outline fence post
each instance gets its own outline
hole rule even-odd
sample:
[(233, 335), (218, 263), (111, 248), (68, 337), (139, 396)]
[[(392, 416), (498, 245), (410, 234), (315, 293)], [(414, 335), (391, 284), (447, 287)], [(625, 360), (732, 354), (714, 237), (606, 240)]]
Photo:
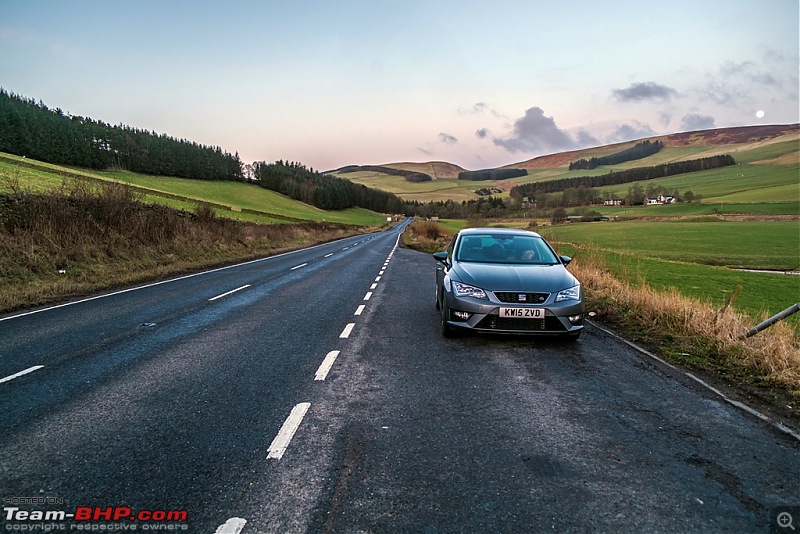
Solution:
[(735, 289), (731, 293), (726, 300), (721, 309), (718, 310), (714, 317), (715, 322), (719, 319), (725, 311), (737, 298), (743, 287), (742, 285), (737, 285)]
[(800, 302), (799, 302), (781, 312), (761, 323), (752, 328), (746, 333), (744, 337), (748, 338), (753, 336), (763, 330), (799, 311), (800, 311)]

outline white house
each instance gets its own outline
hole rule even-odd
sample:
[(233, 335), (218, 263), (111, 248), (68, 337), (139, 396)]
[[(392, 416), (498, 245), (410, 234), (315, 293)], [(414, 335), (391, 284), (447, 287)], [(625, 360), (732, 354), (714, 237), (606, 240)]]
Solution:
[(657, 197), (648, 197), (645, 201), (645, 205), (653, 205), (672, 204), (676, 202), (675, 198), (672, 196), (666, 196), (662, 194)]

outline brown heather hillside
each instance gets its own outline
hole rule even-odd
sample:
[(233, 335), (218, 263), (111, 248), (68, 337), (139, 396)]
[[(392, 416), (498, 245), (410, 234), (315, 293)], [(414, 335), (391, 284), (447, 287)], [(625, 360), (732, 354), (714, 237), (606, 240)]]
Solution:
[(655, 138), (662, 140), (665, 146), (696, 146), (742, 144), (750, 144), (781, 137), (792, 133), (796, 137), (800, 132), (800, 123), (791, 125), (773, 125), (723, 128), (711, 130), (677, 133)]
[[(547, 169), (561, 167), (568, 167), (570, 162), (582, 158), (588, 158), (601, 155), (600, 149), (585, 149), (537, 157), (526, 161), (508, 166), (512, 168), (529, 169)], [(602, 152), (605, 153), (609, 147), (614, 147), (613, 153), (629, 147), (624, 145), (632, 146), (636, 143), (624, 143), (617, 145), (610, 145), (607, 147), (603, 147)]]
[[(532, 169), (549, 169), (568, 166), (570, 162), (582, 158), (590, 158), (614, 153), (629, 148), (646, 139), (652, 141), (660, 140), (667, 147), (706, 146), (713, 147), (717, 146), (746, 145), (747, 149), (754, 148), (754, 145), (800, 139), (800, 123), (790, 125), (774, 125), (735, 127), (678, 133), (641, 139), (599, 147), (572, 151), (542, 156), (507, 166), (509, 168)], [(796, 164), (798, 159), (784, 158), (787, 164)], [(772, 161), (773, 164), (781, 164), (784, 162)]]
[[(798, 141), (798, 153), (785, 155), (775, 159), (758, 163), (781, 165), (797, 165), (800, 157), (800, 123), (789, 125), (770, 125), (723, 128), (661, 135), (597, 147), (576, 150), (541, 156), (524, 161), (503, 166), (502, 168), (509, 168), (533, 170), (567, 168), (570, 162), (583, 158), (587, 159), (612, 154), (632, 147), (643, 140), (662, 141), (665, 147), (688, 147), (693, 146), (708, 147), (707, 151), (698, 152), (692, 156), (697, 158), (720, 154), (720, 150), (733, 154), (740, 151), (753, 149), (768, 144), (789, 141)], [(386, 167), (425, 173), (435, 179), (456, 179), (465, 169), (455, 164), (441, 161), (411, 162), (388, 163), (381, 165)], [(373, 173), (375, 177), (384, 176), (380, 173)]]

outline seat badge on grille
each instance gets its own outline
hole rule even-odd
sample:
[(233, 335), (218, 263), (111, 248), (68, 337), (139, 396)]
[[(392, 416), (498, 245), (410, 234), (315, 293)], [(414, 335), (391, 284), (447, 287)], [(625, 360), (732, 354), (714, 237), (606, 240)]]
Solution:
[(518, 301), (521, 302), (525, 302), (527, 301), (527, 297), (526, 294), (518, 294)]

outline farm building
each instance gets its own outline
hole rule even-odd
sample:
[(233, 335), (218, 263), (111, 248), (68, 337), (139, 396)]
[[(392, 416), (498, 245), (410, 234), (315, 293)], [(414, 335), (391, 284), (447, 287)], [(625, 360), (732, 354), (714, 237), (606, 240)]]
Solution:
[(645, 205), (655, 205), (672, 204), (676, 202), (675, 198), (672, 196), (659, 195), (658, 197), (648, 197), (645, 202)]

